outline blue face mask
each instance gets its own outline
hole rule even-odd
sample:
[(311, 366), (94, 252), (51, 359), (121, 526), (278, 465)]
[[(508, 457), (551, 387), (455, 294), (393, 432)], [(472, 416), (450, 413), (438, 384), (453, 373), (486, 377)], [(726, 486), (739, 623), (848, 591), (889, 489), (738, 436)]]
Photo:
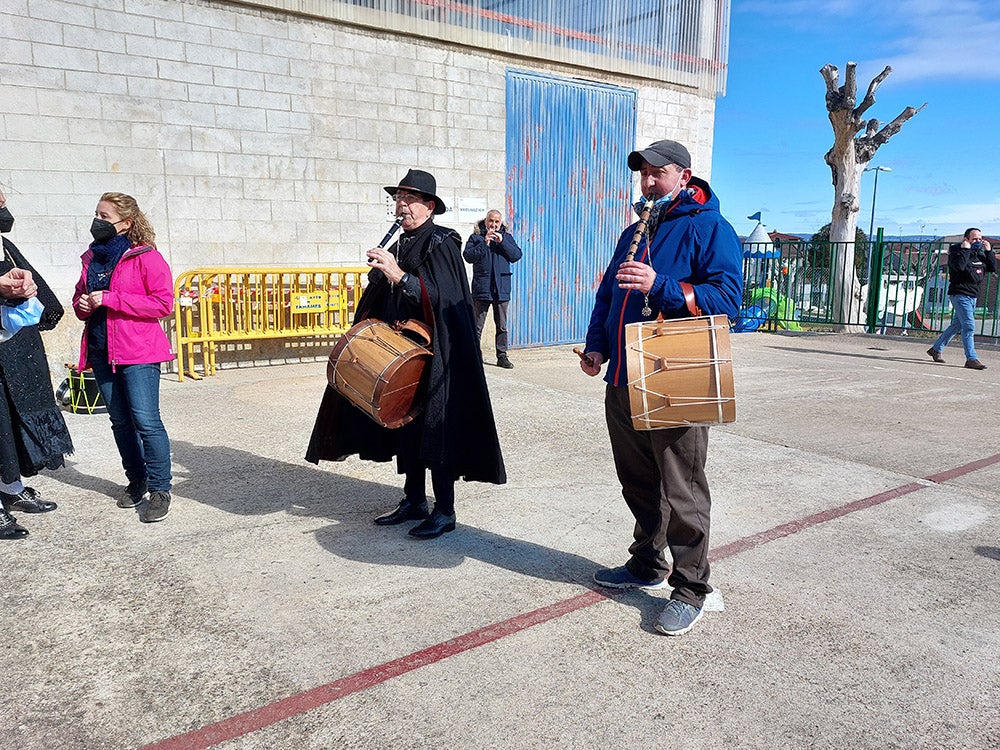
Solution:
[[(680, 186), (680, 182), (683, 176), (683, 172), (678, 178), (672, 191), (654, 201), (653, 209), (655, 210), (660, 207), (671, 202), (675, 195), (675, 191), (677, 191)], [(641, 213), (647, 200), (640, 200), (635, 203), (634, 207), (637, 213)]]
[(2, 329), (0, 333), (0, 340), (5, 340), (18, 332), (21, 328), (39, 323), (44, 309), (43, 305), (35, 296), (16, 306), (3, 305), (0, 309), (0, 325)]

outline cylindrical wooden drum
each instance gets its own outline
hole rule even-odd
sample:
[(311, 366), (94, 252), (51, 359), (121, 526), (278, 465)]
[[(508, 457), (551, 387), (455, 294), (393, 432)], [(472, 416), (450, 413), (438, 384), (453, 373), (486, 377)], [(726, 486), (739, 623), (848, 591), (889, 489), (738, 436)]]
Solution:
[[(327, 369), (327, 382), (349, 401), (382, 426), (392, 429), (411, 422), (421, 409), (426, 370), (433, 355), (429, 349), (380, 320), (368, 319), (358, 323), (343, 335), (330, 354)], [(402, 325), (401, 330), (420, 337), (429, 345), (431, 340), (430, 330), (425, 324), (411, 320)]]
[(722, 315), (626, 324), (627, 365), (631, 414), (634, 429), (645, 430), (735, 422), (736, 406), (728, 318)]

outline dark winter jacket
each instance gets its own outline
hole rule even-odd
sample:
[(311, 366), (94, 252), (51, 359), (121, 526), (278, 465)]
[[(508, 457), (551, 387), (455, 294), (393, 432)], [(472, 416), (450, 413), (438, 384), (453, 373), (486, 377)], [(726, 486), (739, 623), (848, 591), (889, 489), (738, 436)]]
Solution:
[(957, 243), (950, 246), (948, 260), (950, 281), (948, 295), (961, 295), (978, 298), (980, 288), (986, 272), (996, 272), (996, 256), (991, 250), (967, 248), (963, 247), (961, 243)]
[(667, 207), (650, 245), (644, 237), (636, 251), (635, 260), (652, 265), (657, 274), (649, 295), (650, 317), (640, 313), (645, 304), (645, 295), (637, 290), (621, 290), (615, 277), (619, 266), (624, 262), (635, 230), (635, 224), (628, 227), (621, 235), (598, 290), (586, 338), (587, 351), (601, 352), (608, 365), (604, 380), (617, 386), (627, 384), (625, 337), (625, 323), (655, 320), (660, 312), (666, 319), (690, 317), (680, 282), (687, 282), (693, 286), (696, 302), (704, 315), (724, 314), (735, 320), (742, 300), (743, 288), (741, 243), (733, 228), (720, 214), (718, 200), (707, 183), (699, 178), (692, 178), (688, 187)]
[(463, 255), (464, 259), (473, 265), (473, 273), (471, 289), (473, 299), (483, 301), (509, 301), (511, 294), (511, 264), (521, 259), (522, 251), (505, 225), (501, 225), (500, 231), (502, 238), (500, 243), (487, 243), (485, 237), (487, 233), (485, 221), (480, 221), (476, 226), (475, 231), (468, 239)]
[[(0, 267), (0, 275), (15, 267), (30, 271), (37, 286), (37, 297), (44, 307), (40, 323), (22, 328), (13, 336), (0, 344), (0, 387), (4, 392), (0, 397), (0, 479), (7, 484), (19, 478), (34, 476), (42, 469), (56, 469), (64, 465), (64, 455), (73, 453), (73, 445), (62, 414), (55, 401), (47, 358), (39, 331), (53, 329), (63, 314), (63, 308), (44, 280), (7, 238), (2, 238), (4, 254)], [(23, 300), (9, 300), (15, 304)]]
[[(450, 472), (456, 478), (501, 484), (507, 481), (480, 353), (466, 274), (460, 251), (461, 238), (452, 230), (434, 226), (431, 231), (414, 230), (414, 240), (400, 256), (398, 241), (389, 248), (405, 272), (420, 279), (421, 303), (412, 304), (403, 299), (402, 284), (392, 285), (380, 270), (369, 271), (369, 283), (358, 303), (354, 323), (370, 318), (394, 322), (402, 312), (429, 324), (432, 329), (432, 352), (425, 405), (414, 421), (393, 430), (381, 427), (332, 388), (326, 388), (305, 457), (307, 461), (341, 460), (354, 453), (364, 460), (387, 461), (397, 457), (397, 470), (402, 473), (423, 467)], [(418, 444), (420, 466), (408, 466), (404, 462), (413, 451), (400, 449), (406, 440)]]

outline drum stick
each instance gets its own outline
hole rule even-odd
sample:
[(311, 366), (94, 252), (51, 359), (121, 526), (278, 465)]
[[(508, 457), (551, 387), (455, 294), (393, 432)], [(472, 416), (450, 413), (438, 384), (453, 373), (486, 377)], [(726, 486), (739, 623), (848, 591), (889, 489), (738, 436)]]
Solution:
[(573, 352), (578, 355), (581, 360), (588, 366), (593, 367), (594, 365), (593, 361), (590, 356), (585, 353), (579, 348), (574, 348)]
[(637, 249), (642, 237), (645, 232), (650, 215), (655, 202), (654, 198), (648, 198), (645, 203), (640, 213), (639, 219), (628, 251), (626, 257), (626, 261), (633, 261)]

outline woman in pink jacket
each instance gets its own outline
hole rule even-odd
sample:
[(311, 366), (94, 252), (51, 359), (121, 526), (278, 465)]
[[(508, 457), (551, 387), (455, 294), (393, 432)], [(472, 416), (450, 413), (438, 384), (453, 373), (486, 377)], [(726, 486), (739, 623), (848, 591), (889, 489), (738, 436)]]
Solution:
[(154, 245), (155, 233), (133, 197), (111, 191), (100, 196), (91, 229), (94, 241), (82, 257), (82, 272), (72, 301), (77, 317), (85, 322), (79, 368), (91, 367), (111, 420), (112, 430), (129, 484), (116, 499), (118, 508), (138, 508), (141, 522), (161, 521), (169, 511), (172, 476), (169, 439), (159, 414), (160, 363), (174, 359), (174, 353), (159, 321), (173, 311), (173, 287), (170, 267)]

